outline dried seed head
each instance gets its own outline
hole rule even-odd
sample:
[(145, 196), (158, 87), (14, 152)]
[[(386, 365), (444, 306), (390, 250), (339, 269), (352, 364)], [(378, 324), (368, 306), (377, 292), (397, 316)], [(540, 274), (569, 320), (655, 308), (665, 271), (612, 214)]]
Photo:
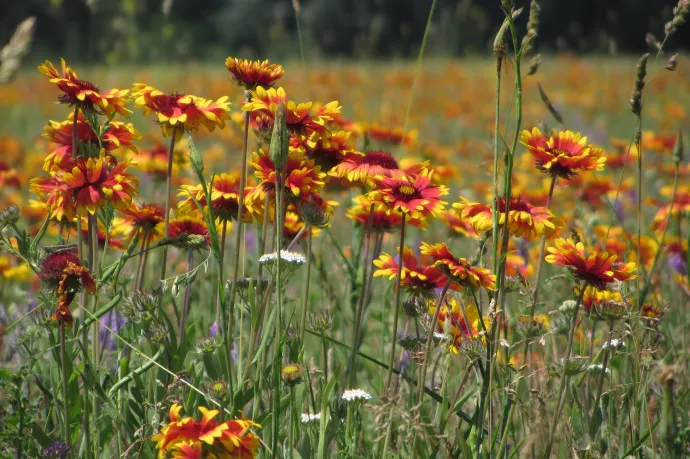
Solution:
[(660, 45), (655, 37), (652, 33), (647, 33), (645, 39), (646, 42), (649, 47), (656, 50), (660, 49)]
[(316, 204), (310, 201), (302, 205), (301, 212), (301, 216), (305, 223), (310, 226), (322, 228), (328, 225), (330, 215), (322, 208)]
[(690, 0), (679, 0), (677, 5), (673, 10), (674, 15), (672, 19), (665, 24), (665, 40), (669, 38), (672, 34), (676, 32), (679, 26), (683, 24), (687, 18), (688, 14), (690, 14)]
[(332, 314), (327, 310), (321, 310), (313, 313), (310, 313), (307, 320), (309, 328), (322, 333), (332, 327), (333, 319)]
[(201, 337), (197, 339), (195, 348), (196, 348), (197, 353), (204, 355), (212, 355), (219, 346), (219, 343), (215, 339), (211, 337)]
[(677, 65), (678, 61), (678, 53), (675, 53), (668, 59), (665, 65), (665, 68), (670, 71), (674, 71)]
[(541, 56), (542, 55), (538, 54), (531, 59), (527, 74), (529, 76), (536, 74), (542, 62), (541, 60)]
[(4, 226), (8, 226), (13, 225), (17, 223), (20, 217), (20, 213), (19, 208), (15, 205), (11, 205), (5, 209), (0, 212), (0, 225)]
[(532, 0), (530, 4), (530, 10), (526, 34), (522, 41), (522, 50), (523, 54), (529, 53), (533, 47), (535, 41), (538, 34), (540, 15), (540, 5), (536, 0)]
[(642, 108), (642, 91), (645, 85), (645, 79), (647, 72), (647, 62), (649, 57), (649, 53), (645, 53), (639, 60), (636, 69), (636, 74), (630, 101), (631, 110), (635, 115), (640, 116)]

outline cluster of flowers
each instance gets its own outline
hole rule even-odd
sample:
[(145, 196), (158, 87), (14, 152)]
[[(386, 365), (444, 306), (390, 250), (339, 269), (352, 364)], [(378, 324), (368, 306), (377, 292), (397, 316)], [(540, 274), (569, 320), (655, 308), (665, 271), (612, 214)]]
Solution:
[(197, 420), (192, 417), (181, 417), (182, 406), (176, 403), (169, 408), (169, 423), (163, 426), (160, 432), (152, 437), (156, 444), (159, 459), (167, 457), (192, 459), (203, 458), (251, 458), (255, 457), (260, 445), (260, 440), (251, 430), (251, 427), (261, 427), (251, 420), (245, 419), (228, 420), (220, 423), (214, 419), (219, 415), (219, 410), (210, 410), (204, 407), (198, 408), (202, 415), (202, 420)]

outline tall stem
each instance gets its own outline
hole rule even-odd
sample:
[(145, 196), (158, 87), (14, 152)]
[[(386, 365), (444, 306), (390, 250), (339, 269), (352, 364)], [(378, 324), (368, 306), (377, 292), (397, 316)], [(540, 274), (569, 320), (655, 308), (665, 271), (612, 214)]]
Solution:
[[(237, 226), (235, 238), (235, 255), (233, 261), (233, 279), (229, 301), (229, 316), (228, 335), (233, 336), (234, 320), (234, 309), (237, 290), (237, 282), (239, 274), (239, 264), (241, 249), (241, 240), (243, 221), (244, 197), (244, 190), (246, 182), (246, 168), (248, 144), (248, 136), (250, 120), (250, 112), (244, 112), (244, 124), (243, 143), (240, 170), (240, 182), (238, 196), (238, 203)], [(245, 94), (245, 98), (248, 104), (252, 98), (248, 90)]]
[(572, 318), (569, 331), (566, 353), (563, 359), (563, 368), (561, 376), (561, 382), (556, 400), (556, 410), (555, 417), (552, 422), (551, 428), (544, 455), (544, 459), (548, 459), (550, 457), (555, 434), (558, 424), (565, 395), (565, 391), (569, 378), (567, 371), (572, 352), (572, 347), (578, 314), (581, 306), (583, 295), (589, 284), (585, 282), (579, 294)]
[(494, 135), (494, 157), (493, 168), (494, 204), (492, 218), (492, 243), (493, 247), (492, 256), (492, 267), (495, 275), (498, 275), (498, 240), (499, 218), (498, 214), (499, 194), (499, 149), (500, 106), (501, 73), (502, 61), (502, 57), (498, 57), (496, 64), (496, 82), (495, 89), (496, 93), (495, 112)]
[(590, 421), (590, 435), (593, 437), (596, 432), (594, 429), (594, 423), (596, 412), (597, 412), (602, 393), (605, 376), (610, 354), (611, 342), (613, 334), (614, 320), (609, 320), (609, 330), (602, 366), (602, 370), (598, 380), (597, 391)]
[[(185, 284), (185, 290), (181, 315), (179, 327), (181, 336), (184, 333), (186, 322), (187, 317), (190, 305), (191, 297), (191, 292), (192, 288), (191, 283), (188, 279)], [(194, 261), (194, 251), (192, 248), (188, 248), (188, 254), (187, 271), (188, 273), (193, 269)]]
[[(228, 220), (224, 219), (222, 224), (221, 239), (221, 251), (220, 255), (221, 259), (221, 264), (223, 264), (224, 260), (226, 244), (227, 226)], [(220, 295), (218, 295), (218, 300), (216, 305), (216, 309), (215, 322), (217, 327), (222, 327), (221, 322), (221, 308)], [(220, 280), (223, 282), (223, 279)]]
[[(178, 128), (176, 124), (172, 129), (167, 161), (166, 186), (166, 200), (165, 211), (164, 234), (166, 240), (169, 236), (169, 226), (171, 207), (172, 177), (172, 168), (173, 164), (174, 150)], [(164, 280), (166, 277), (167, 259), (168, 249), (168, 245), (166, 244), (163, 249), (163, 256), (160, 280)]]
[(307, 252), (306, 256), (307, 260), (305, 285), (304, 289), (303, 302), (300, 320), (300, 326), (299, 330), (300, 334), (300, 341), (304, 346), (304, 333), (306, 325), (306, 320), (309, 301), (310, 278), (311, 268), (311, 261), (313, 232), (310, 227), (308, 234), (307, 247)]
[(364, 305), (366, 300), (366, 293), (364, 285), (368, 280), (369, 259), (371, 242), (370, 234), (373, 218), (374, 205), (372, 203), (370, 210), (364, 237), (365, 246), (364, 255), (364, 264), (362, 278), (362, 286), (355, 319), (355, 325), (351, 355), (349, 369), (349, 377), (348, 388), (354, 388), (356, 375), (357, 342), (358, 343)]
[(278, 257), (276, 265), (276, 283), (277, 310), (276, 335), (274, 345), (274, 354), (273, 371), (274, 375), (273, 426), (273, 450), (277, 452), (280, 422), (280, 378), (282, 335), (282, 310), (283, 288), (281, 276), (281, 267), (282, 261), (281, 257), (282, 249), (282, 239), (284, 228), (282, 219), (284, 194), (283, 187), (283, 176), (281, 170), (276, 170), (276, 196), (275, 205), (276, 227), (276, 246)]
[(442, 305), (449, 288), (450, 288), (452, 281), (448, 280), (441, 293), (437, 302), (434, 314), (423, 351), (424, 356), (422, 365), (421, 378), (418, 382), (417, 404), (421, 404), (423, 400), (424, 391), (427, 369), (433, 336), (436, 326)]
[(64, 419), (63, 420), (63, 431), (64, 441), (67, 447), (71, 447), (70, 418), (69, 389), (69, 379), (66, 348), (66, 335), (64, 322), (60, 321), (59, 326), (60, 351), (61, 359), (62, 381), (62, 391)]
[(393, 370), (395, 363), (395, 355), (397, 339), (397, 331), (399, 316), (400, 303), (402, 287), (401, 284), (403, 267), (402, 264), (404, 250), (405, 232), (406, 214), (402, 213), (400, 241), (399, 248), (399, 263), (395, 286), (396, 286), (396, 296), (394, 310), (394, 316), (392, 332), (392, 344), (386, 386), (386, 392), (389, 392), (391, 388)]
[(142, 267), (140, 275), (137, 285), (137, 290), (142, 290), (143, 286), (146, 276), (146, 267), (150, 251), (150, 247), (153, 236), (151, 231), (147, 231), (143, 234), (145, 235), (142, 248), (143, 250), (143, 254)]

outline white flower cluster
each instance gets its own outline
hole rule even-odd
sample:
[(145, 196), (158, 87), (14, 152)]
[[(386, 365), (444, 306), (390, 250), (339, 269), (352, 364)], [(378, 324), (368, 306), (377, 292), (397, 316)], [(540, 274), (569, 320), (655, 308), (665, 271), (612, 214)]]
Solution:
[[(595, 365), (590, 365), (588, 368), (588, 372), (595, 373), (601, 373), (603, 369), (603, 365), (599, 364), (593, 364)], [(606, 368), (605, 374), (609, 374), (610, 372), (609, 368)]]
[[(288, 263), (300, 265), (306, 263), (306, 259), (304, 255), (298, 252), (291, 252), (284, 250), (280, 250), (280, 257), (281, 261)], [(273, 253), (265, 254), (260, 257), (259, 262), (260, 264), (264, 264), (271, 263), (277, 261), (278, 257), (278, 252)]]
[(319, 422), (321, 418), (321, 413), (317, 413), (313, 414), (309, 413), (303, 413), (301, 416), (301, 421), (303, 424), (307, 424), (317, 422)]
[(342, 399), (347, 402), (362, 402), (372, 399), (371, 395), (365, 391), (360, 389), (349, 389), (344, 391), (342, 395)]
[[(626, 345), (624, 341), (617, 339), (611, 339), (610, 343), (610, 347), (615, 350), (619, 350), (626, 347)], [(605, 349), (608, 347), (609, 343), (608, 342), (603, 344), (603, 349)]]

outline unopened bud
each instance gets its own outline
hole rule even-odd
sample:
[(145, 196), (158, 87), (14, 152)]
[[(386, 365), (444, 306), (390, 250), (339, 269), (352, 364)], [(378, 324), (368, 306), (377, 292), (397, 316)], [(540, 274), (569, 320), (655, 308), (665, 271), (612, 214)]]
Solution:
[(683, 160), (684, 151), (683, 138), (681, 131), (679, 130), (676, 137), (674, 144), (673, 151), (673, 158), (675, 163), (678, 164)]
[(277, 107), (275, 115), (272, 135), (271, 137), (269, 153), (275, 168), (279, 172), (287, 159), (289, 150), (289, 137), (286, 120), (286, 110), (285, 103), (281, 102)]

